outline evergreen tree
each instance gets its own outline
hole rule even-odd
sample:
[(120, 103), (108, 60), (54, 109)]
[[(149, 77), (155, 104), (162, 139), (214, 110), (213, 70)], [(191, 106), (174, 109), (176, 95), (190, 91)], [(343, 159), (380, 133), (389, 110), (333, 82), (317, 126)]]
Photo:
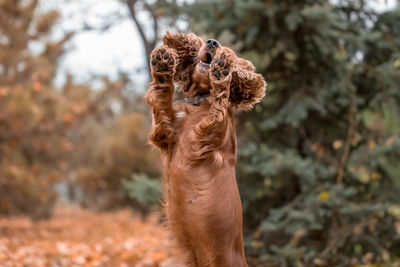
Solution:
[(346, 266), (364, 263), (387, 263), (399, 260), (400, 242), (400, 171), (398, 163), (400, 159), (400, 9), (379, 14), (369, 5), (371, 1), (339, 1), (335, 4), (325, 0), (275, 1), (254, 0), (250, 1), (230, 0), (221, 1), (199, 0), (182, 6), (182, 18), (189, 18), (190, 29), (217, 39), (225, 45), (233, 47), (241, 56), (252, 61), (269, 83), (267, 96), (252, 112), (239, 114), (238, 126), (239, 142), (238, 179), (243, 202), (248, 255), (255, 266)]

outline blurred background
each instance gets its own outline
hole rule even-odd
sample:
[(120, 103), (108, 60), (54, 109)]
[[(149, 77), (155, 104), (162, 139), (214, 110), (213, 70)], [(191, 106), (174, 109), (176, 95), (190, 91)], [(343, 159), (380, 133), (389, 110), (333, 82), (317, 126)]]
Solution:
[[(154, 0), (150, 1), (140, 0), (0, 0), (0, 216), (6, 220), (0, 227), (0, 261), (12, 259), (9, 227), (15, 222), (15, 216), (28, 216), (32, 226), (57, 216), (59, 207), (77, 206), (100, 214), (129, 207), (146, 222), (147, 216), (160, 208), (160, 162), (158, 151), (147, 145), (147, 136), (151, 122), (150, 111), (142, 99), (149, 79), (149, 53), (157, 46), (166, 30), (173, 31), (194, 32), (206, 38), (214, 38), (233, 49), (242, 57), (252, 61), (268, 83), (267, 97), (251, 111), (237, 115), (238, 147), (237, 177), (243, 204), (246, 253), (250, 266), (400, 266), (400, 2), (393, 0), (248, 0)], [(123, 265), (90, 261), (86, 258), (69, 265), (61, 261), (51, 266), (140, 266), (130, 257)], [(71, 220), (67, 228), (86, 220), (83, 215)], [(158, 266), (154, 259), (166, 256), (157, 252), (148, 266)], [(151, 232), (162, 226), (155, 223)], [(43, 266), (34, 261), (30, 266)]]

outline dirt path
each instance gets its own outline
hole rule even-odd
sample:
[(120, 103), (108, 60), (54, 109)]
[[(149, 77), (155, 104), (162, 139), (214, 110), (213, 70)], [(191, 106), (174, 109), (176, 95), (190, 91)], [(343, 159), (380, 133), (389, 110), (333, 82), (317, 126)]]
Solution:
[(33, 224), (28, 218), (20, 218), (0, 219), (0, 267), (17, 267), (21, 266), (37, 267), (46, 266), (54, 267), (65, 266), (72, 267), (77, 266), (92, 267), (125, 267), (135, 266), (182, 267), (174, 258), (176, 254), (173, 243), (167, 231), (157, 223), (157, 217), (150, 217), (144, 222), (137, 218), (133, 218), (130, 210), (108, 213), (97, 213), (69, 207), (57, 209), (52, 219)]

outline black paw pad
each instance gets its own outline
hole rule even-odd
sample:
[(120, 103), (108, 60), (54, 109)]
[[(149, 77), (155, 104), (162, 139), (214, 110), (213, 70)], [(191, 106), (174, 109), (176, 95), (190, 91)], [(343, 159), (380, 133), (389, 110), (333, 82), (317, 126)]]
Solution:
[(153, 72), (165, 75), (169, 75), (173, 73), (174, 71), (174, 65), (176, 61), (173, 52), (169, 50), (162, 46), (157, 48), (152, 52), (150, 61), (151, 67)]
[(168, 71), (168, 66), (165, 64), (161, 64), (158, 69), (158, 72), (161, 72)]
[(221, 76), (220, 75), (218, 71), (216, 70), (213, 72), (215, 76), (216, 76), (219, 80)]
[(229, 67), (229, 62), (225, 59), (225, 55), (221, 53), (220, 57), (215, 57), (213, 62), (212, 64), (213, 70), (212, 72), (213, 74), (218, 80), (223, 79), (228, 76), (230, 72)]

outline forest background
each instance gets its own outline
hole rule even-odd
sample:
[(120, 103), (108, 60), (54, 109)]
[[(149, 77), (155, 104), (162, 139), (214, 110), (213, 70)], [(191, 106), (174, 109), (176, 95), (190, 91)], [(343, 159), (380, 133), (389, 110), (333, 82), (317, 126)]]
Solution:
[[(267, 97), (251, 111), (237, 115), (238, 153), (237, 177), (243, 204), (246, 251), (251, 266), (341, 266), (377, 264), (392, 266), (400, 262), (400, 5), (394, 1), (389, 9), (382, 2), (361, 0), (299, 0), (295, 1), (253, 0), (204, 0), (186, 1), (164, 0), (111, 0), (118, 8), (88, 16), (87, 12), (100, 7), (90, 4), (82, 4), (72, 12), (64, 12), (63, 6), (75, 1), (0, 0), (0, 216), (29, 215), (34, 221), (51, 217), (54, 205), (61, 201), (100, 211), (130, 206), (145, 216), (159, 204), (160, 168), (158, 152), (147, 145), (147, 135), (151, 122), (150, 112), (142, 98), (149, 76), (148, 57), (166, 30), (194, 32), (207, 38), (214, 38), (231, 47), (241, 56), (252, 61), (268, 82)], [(81, 71), (71, 71), (65, 68), (65, 59), (75, 51), (70, 45), (79, 35), (89, 32), (104, 34), (128, 21), (136, 29), (142, 49), (139, 57), (125, 60), (144, 63), (141, 68), (130, 70), (123, 58), (111, 75), (93, 72), (84, 78)], [(69, 30), (64, 22), (77, 17), (75, 28)], [(126, 31), (127, 38), (134, 33)]]

